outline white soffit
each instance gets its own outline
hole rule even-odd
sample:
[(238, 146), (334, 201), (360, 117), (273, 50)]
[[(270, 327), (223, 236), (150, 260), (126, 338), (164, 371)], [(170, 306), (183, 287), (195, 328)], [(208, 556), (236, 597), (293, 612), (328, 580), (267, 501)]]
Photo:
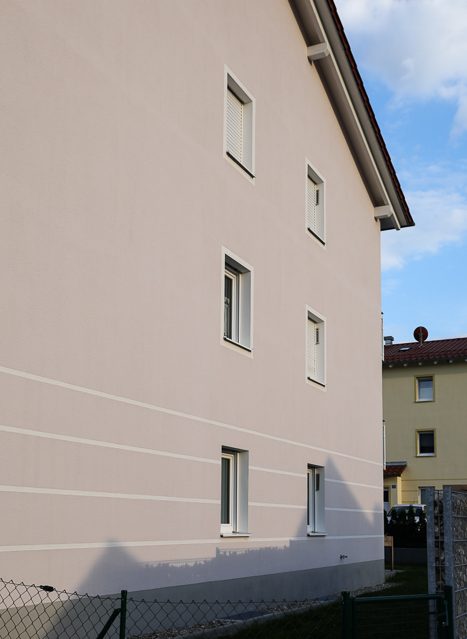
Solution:
[(315, 64), (343, 130), (375, 209), (375, 218), (379, 220), (382, 230), (393, 228), (399, 229), (403, 226), (412, 226), (413, 222), (402, 194), (396, 186), (397, 178), (393, 177), (379, 139), (358, 85), (327, 0), (289, 0), (307, 45), (307, 54), (310, 62)]

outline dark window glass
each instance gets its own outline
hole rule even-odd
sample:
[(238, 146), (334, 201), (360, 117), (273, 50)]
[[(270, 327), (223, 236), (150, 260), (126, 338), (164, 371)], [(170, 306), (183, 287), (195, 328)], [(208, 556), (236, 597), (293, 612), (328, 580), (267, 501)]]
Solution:
[(226, 275), (224, 283), (224, 336), (232, 340), (232, 324), (233, 302), (233, 280)]
[(230, 502), (231, 488), (230, 484), (231, 470), (231, 459), (223, 457), (222, 459), (221, 472), (222, 475), (221, 480), (221, 524), (230, 524)]
[(431, 432), (425, 432), (419, 433), (419, 454), (434, 454), (434, 434), (431, 430)]

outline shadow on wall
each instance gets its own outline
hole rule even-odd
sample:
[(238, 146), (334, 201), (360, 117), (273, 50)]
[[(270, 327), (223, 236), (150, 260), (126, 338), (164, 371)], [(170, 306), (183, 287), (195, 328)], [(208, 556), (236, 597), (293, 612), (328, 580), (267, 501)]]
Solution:
[[(114, 595), (96, 597), (95, 594), (109, 592), (109, 583), (114, 594), (125, 588), (131, 592), (131, 599), (186, 601), (207, 599), (211, 601), (226, 601), (230, 599), (257, 600), (287, 599), (291, 600), (317, 597), (371, 584), (382, 575), (383, 542), (380, 538), (381, 551), (375, 558), (361, 550), (358, 558), (351, 556), (356, 544), (371, 543), (374, 549), (375, 538), (345, 539), (345, 535), (383, 535), (383, 514), (357, 511), (361, 507), (348, 484), (327, 481), (326, 490), (332, 497), (333, 507), (346, 510), (326, 512), (328, 536), (342, 536), (341, 542), (324, 537), (303, 539), (306, 534), (306, 512), (305, 510), (295, 536), (281, 546), (249, 547), (256, 542), (253, 534), (250, 539), (236, 540), (224, 540), (216, 549), (214, 556), (187, 560), (144, 563), (138, 561), (123, 544), (107, 547), (78, 588), (78, 592), (90, 591), (93, 595), (82, 598), (70, 597), (58, 598), (53, 602), (28, 607), (29, 630), (22, 629), (16, 636), (55, 639), (66, 636), (65, 628), (71, 623), (76, 637), (86, 637), (101, 630), (115, 608), (119, 606), (119, 597)], [(136, 603), (129, 601), (129, 624), (137, 618), (148, 629), (158, 623), (154, 608), (140, 605), (137, 615), (130, 614)], [(333, 543), (337, 553), (328, 562), (336, 569), (331, 573), (320, 560), (328, 543)], [(369, 563), (380, 560), (380, 570), (367, 573), (362, 559), (366, 554)], [(375, 493), (370, 510), (382, 510), (382, 493), (368, 488)], [(0, 639), (15, 639), (14, 620), (0, 634)], [(339, 479), (335, 465), (328, 459), (326, 470), (328, 478)], [(175, 624), (180, 615), (180, 610), (174, 608), (165, 618)], [(10, 610), (12, 617), (25, 617), (25, 606)], [(109, 638), (117, 637), (118, 620), (113, 623)], [(219, 575), (228, 575), (228, 579), (219, 580)]]
[[(335, 543), (336, 553), (329, 563), (336, 566), (364, 561), (363, 557), (368, 558), (368, 553), (361, 553), (359, 558), (354, 557), (355, 539), (344, 539), (356, 535), (381, 535), (379, 556), (368, 559), (383, 559), (383, 521), (382, 490), (368, 489), (374, 496), (369, 507), (360, 505), (348, 484), (335, 482), (326, 482), (327, 502), (343, 511), (326, 511), (326, 527), (329, 537), (343, 536), (341, 543), (332, 542), (324, 537), (306, 538), (307, 525), (305, 509), (293, 537), (287, 542), (276, 542), (259, 548), (251, 547), (255, 542), (254, 529), (250, 538), (238, 540), (232, 539), (219, 540), (214, 556), (168, 561), (140, 562), (123, 545), (107, 548), (79, 587), (81, 591), (96, 593), (109, 593), (109, 584), (113, 584), (110, 591), (114, 593), (124, 589), (131, 591), (176, 588), (178, 593), (181, 586), (189, 584), (195, 585), (207, 582), (216, 582), (213, 592), (218, 593), (224, 582), (218, 580), (228, 574), (228, 580), (270, 575), (280, 573), (309, 570), (322, 566), (322, 559), (327, 543)], [(326, 477), (338, 480), (342, 479), (333, 461), (328, 459), (325, 465)], [(178, 522), (186, 531), (186, 537), (190, 539), (190, 531), (184, 522)], [(374, 543), (374, 539), (362, 539), (357, 543)], [(232, 591), (222, 588), (228, 598), (232, 596)], [(141, 531), (141, 538), (148, 538), (147, 531)], [(356, 512), (360, 509), (382, 512)], [(190, 587), (190, 598), (196, 590)], [(306, 501), (305, 477), (303, 494)], [(257, 596), (261, 598), (261, 592), (256, 592)], [(279, 518), (282, 512), (277, 508)], [(212, 536), (219, 534), (217, 529)], [(340, 555), (347, 556), (343, 561)], [(157, 547), (153, 550), (156, 557)], [(288, 597), (285, 592), (281, 597)], [(274, 530), (270, 536), (274, 538)]]

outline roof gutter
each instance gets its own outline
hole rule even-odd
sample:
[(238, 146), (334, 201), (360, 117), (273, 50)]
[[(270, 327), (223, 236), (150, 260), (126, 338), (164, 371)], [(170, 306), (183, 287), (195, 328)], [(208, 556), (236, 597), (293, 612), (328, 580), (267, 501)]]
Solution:
[(307, 53), (310, 63), (314, 64), (324, 85), (359, 169), (375, 210), (375, 219), (379, 221), (382, 230), (412, 226), (414, 223), (367, 95), (333, 0), (289, 0), (307, 45)]

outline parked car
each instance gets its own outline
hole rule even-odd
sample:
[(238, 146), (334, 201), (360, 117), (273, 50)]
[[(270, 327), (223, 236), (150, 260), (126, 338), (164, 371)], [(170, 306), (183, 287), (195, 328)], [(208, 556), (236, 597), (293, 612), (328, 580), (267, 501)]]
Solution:
[(421, 514), (425, 512), (426, 508), (424, 504), (397, 504), (390, 508), (387, 514), (388, 523), (392, 523), (398, 520), (403, 512), (408, 517), (411, 508), (413, 513), (415, 523), (419, 523)]

